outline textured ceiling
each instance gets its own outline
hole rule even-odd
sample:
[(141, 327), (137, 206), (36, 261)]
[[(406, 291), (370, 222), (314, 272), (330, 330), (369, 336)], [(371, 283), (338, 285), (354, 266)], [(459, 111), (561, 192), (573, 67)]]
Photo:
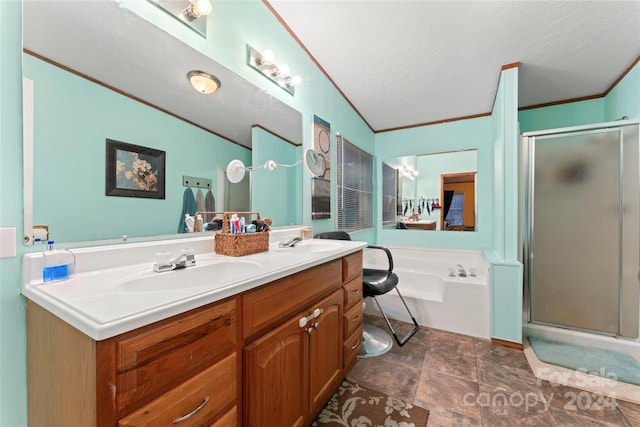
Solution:
[(491, 112), (501, 66), (519, 61), (519, 103), (521, 107), (603, 94), (640, 55), (640, 1), (317, 1), (268, 0), (270, 5), (375, 131)]

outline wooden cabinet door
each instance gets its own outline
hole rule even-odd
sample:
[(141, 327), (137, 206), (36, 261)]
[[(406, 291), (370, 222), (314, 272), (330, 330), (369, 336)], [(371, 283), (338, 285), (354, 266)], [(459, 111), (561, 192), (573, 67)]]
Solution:
[(314, 329), (310, 342), (310, 403), (311, 415), (318, 412), (341, 380), (343, 363), (343, 295), (342, 290), (338, 290), (312, 307), (322, 309), (322, 314), (314, 320)]
[(244, 348), (244, 366), (243, 379), (245, 411), (244, 415), (245, 425), (255, 427), (283, 427), (304, 426), (308, 409), (309, 333), (298, 325), (301, 315), (293, 317)]

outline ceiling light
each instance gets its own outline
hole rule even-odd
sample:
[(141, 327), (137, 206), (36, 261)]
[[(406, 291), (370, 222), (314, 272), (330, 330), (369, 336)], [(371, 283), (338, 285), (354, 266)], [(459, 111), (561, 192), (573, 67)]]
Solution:
[(201, 71), (193, 70), (188, 73), (187, 76), (193, 87), (199, 92), (205, 94), (210, 94), (216, 91), (221, 85), (220, 81), (216, 77)]
[(209, 0), (192, 0), (192, 3), (183, 10), (183, 16), (187, 21), (191, 22), (200, 17), (210, 14), (212, 10), (212, 6)]

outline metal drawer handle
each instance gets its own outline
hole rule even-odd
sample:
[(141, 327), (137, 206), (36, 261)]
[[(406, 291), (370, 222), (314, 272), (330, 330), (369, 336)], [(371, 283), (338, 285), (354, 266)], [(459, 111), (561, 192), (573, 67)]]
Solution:
[(173, 421), (173, 424), (177, 424), (189, 419), (195, 415), (200, 411), (208, 404), (209, 400), (209, 396), (206, 396), (202, 404), (199, 406), (194, 410), (188, 414), (177, 418)]
[(352, 322), (356, 322), (360, 320), (360, 316), (358, 315), (352, 319)]
[(358, 338), (355, 343), (354, 346), (351, 347), (351, 350), (355, 350), (358, 346), (360, 343), (360, 338)]
[(352, 291), (351, 294), (354, 295), (358, 295), (360, 292), (359, 288), (358, 290)]

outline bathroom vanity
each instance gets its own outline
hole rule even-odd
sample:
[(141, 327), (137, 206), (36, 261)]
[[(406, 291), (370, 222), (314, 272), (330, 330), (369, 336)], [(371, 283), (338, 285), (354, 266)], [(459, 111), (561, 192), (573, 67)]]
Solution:
[[(306, 426), (311, 422), (355, 363), (362, 335), (362, 242), (330, 242), (304, 241), (299, 247), (286, 250), (276, 247), (264, 253), (235, 258), (196, 251), (197, 264), (189, 277), (197, 286), (181, 283), (183, 271), (147, 274), (136, 273), (137, 280), (131, 282), (131, 270), (139, 270), (142, 265), (112, 268), (102, 266), (101, 274), (82, 270), (82, 249), (77, 253), (79, 274), (69, 281), (46, 285), (26, 278), (23, 292), (27, 298), (28, 403), (30, 426), (157, 426), (161, 425), (208, 426)], [(113, 308), (117, 318), (84, 324), (80, 313), (74, 313), (73, 303), (81, 300), (79, 287), (90, 287), (90, 291), (104, 298), (105, 303), (114, 303), (119, 293), (131, 313), (123, 317), (122, 306)], [(169, 293), (172, 297), (163, 300), (147, 289), (145, 280), (158, 281), (162, 293)], [(123, 280), (135, 290), (127, 293), (118, 286), (102, 282)], [(37, 255), (32, 253), (30, 260), (25, 260), (25, 274), (27, 278)], [(174, 274), (177, 289), (168, 289), (164, 278)], [(209, 287), (198, 284), (201, 274), (211, 277)], [(238, 275), (223, 273), (238, 262)], [(254, 271), (244, 267), (249, 262), (261, 265)], [(147, 254), (158, 248), (142, 248)], [(216, 278), (216, 268), (224, 272)], [(74, 307), (87, 308), (78, 302)], [(125, 301), (142, 300), (139, 304)]]

